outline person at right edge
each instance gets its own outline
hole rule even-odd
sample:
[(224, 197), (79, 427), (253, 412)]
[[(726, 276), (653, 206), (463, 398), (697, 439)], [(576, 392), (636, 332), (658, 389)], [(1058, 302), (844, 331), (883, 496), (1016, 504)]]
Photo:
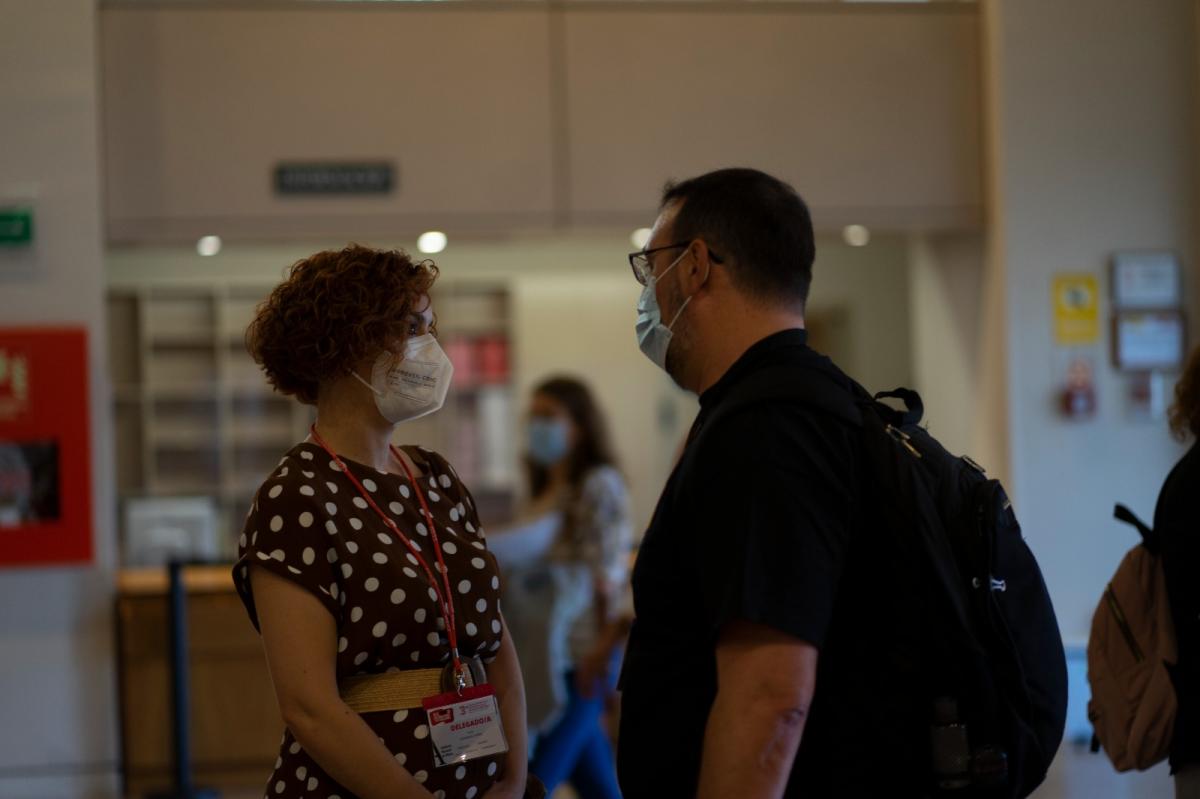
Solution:
[(1195, 578), (1200, 571), (1200, 449), (1195, 442), (1200, 435), (1200, 351), (1199, 347), (1191, 355), (1186, 369), (1175, 390), (1175, 400), (1169, 415), (1172, 432), (1183, 442), (1191, 438), (1192, 445), (1169, 474), (1161, 490), (1154, 517), (1154, 529), (1161, 541), (1163, 570), (1178, 647), (1178, 662), (1172, 673), (1177, 697), (1177, 714), (1169, 761), (1175, 780), (1176, 796), (1180, 799), (1200, 799), (1200, 589)]
[(828, 359), (808, 347), (804, 318), (815, 252), (810, 212), (793, 187), (752, 169), (724, 169), (666, 187), (648, 245), (629, 259), (642, 286), (637, 325), (640, 349), (683, 388), (699, 395), (700, 412), (643, 539), (632, 577), (635, 615), (621, 676), (622, 708), (618, 758), (619, 781), (626, 799), (923, 796), (930, 781), (929, 712), (920, 698), (921, 657), (911, 644), (913, 624), (922, 624), (906, 599), (915, 576), (897, 566), (877, 525), (866, 524), (856, 429), (829, 413), (793, 400), (763, 401), (704, 427), (739, 384), (765, 369), (790, 371), (796, 381), (824, 381), (851, 396), (855, 384)]

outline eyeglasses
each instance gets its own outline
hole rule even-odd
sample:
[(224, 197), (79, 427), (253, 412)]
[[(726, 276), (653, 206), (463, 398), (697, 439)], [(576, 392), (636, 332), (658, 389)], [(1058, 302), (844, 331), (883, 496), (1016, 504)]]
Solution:
[[(691, 240), (683, 242), (676, 243), (631, 253), (627, 256), (637, 282), (645, 287), (653, 273), (652, 255), (662, 251), (686, 247), (691, 244)], [(723, 259), (709, 249), (709, 258), (715, 263), (723, 263)]]

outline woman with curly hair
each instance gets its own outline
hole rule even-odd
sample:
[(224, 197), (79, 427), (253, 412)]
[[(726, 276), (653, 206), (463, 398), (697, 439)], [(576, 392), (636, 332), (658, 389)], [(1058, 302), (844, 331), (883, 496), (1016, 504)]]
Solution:
[(1179, 704), (1170, 758), (1178, 798), (1200, 799), (1200, 584), (1196, 581), (1200, 570), (1200, 447), (1196, 444), (1200, 435), (1200, 347), (1192, 353), (1182, 378), (1176, 386), (1174, 403), (1169, 414), (1171, 430), (1180, 441), (1192, 440), (1190, 448), (1169, 474), (1162, 488), (1155, 512), (1154, 529), (1161, 543), (1163, 570), (1177, 638), (1179, 661), (1172, 674)]
[[(247, 346), (275, 390), (317, 407), (317, 419), (309, 437), (289, 450), (259, 490), (240, 539), (234, 580), (252, 623), (260, 632), (286, 732), (266, 791), (269, 799), (305, 796), (314, 799), (453, 797), (503, 799), (524, 794), (527, 756), (522, 677), (499, 607), (499, 577), (469, 492), (442, 456), (419, 447), (394, 447), (391, 442), (397, 424), (437, 411), (446, 396), (453, 368), (437, 343), (429, 292), (438, 272), (432, 262), (413, 262), (406, 254), (352, 245), (342, 250), (321, 252), (299, 262), (262, 305), (247, 332)], [(473, 720), (468, 735), (454, 733), (453, 714)]]

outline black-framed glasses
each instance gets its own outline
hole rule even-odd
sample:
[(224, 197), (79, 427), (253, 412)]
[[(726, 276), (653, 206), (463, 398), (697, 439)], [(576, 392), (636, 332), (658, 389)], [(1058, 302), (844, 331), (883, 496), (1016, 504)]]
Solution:
[[(630, 253), (628, 257), (635, 279), (643, 286), (647, 285), (649, 279), (653, 272), (652, 256), (656, 253), (667, 250), (688, 247), (693, 241), (692, 240), (676, 243)], [(709, 258), (716, 263), (722, 263), (723, 259), (715, 253), (709, 250)]]

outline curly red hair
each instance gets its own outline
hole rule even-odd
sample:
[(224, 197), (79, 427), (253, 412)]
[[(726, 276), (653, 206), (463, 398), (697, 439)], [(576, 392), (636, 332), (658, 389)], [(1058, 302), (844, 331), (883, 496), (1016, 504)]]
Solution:
[(382, 349), (399, 350), (407, 338), (411, 314), (423, 312), (439, 270), (430, 260), (415, 262), (401, 250), (382, 251), (352, 244), (339, 251), (321, 251), (292, 265), (284, 281), (257, 308), (256, 317), (246, 331), (246, 347), (276, 391), (315, 405), (321, 383), (342, 375)]
[(1169, 421), (1172, 432), (1182, 441), (1189, 436), (1200, 438), (1200, 346), (1192, 352), (1185, 371), (1175, 387), (1175, 401), (1169, 412)]

